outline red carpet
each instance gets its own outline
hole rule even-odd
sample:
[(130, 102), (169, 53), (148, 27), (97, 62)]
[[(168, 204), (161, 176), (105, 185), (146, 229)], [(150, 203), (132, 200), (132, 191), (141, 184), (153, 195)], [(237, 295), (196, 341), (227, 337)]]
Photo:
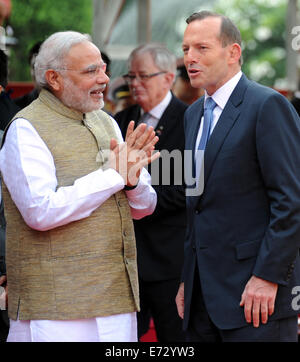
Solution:
[(140, 342), (157, 342), (157, 338), (155, 329), (154, 324), (152, 319), (151, 318), (150, 325), (148, 332), (145, 334), (140, 338)]

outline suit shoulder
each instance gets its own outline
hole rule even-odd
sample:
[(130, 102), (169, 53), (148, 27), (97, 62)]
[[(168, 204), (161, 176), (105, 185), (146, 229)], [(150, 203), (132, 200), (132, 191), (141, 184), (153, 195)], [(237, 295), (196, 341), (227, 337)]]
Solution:
[(249, 85), (245, 94), (245, 100), (255, 108), (256, 107), (259, 113), (263, 117), (265, 117), (265, 111), (270, 115), (275, 115), (275, 112), (278, 119), (279, 114), (285, 115), (285, 118), (290, 117), (299, 120), (299, 116), (290, 101), (278, 91), (270, 87), (262, 85), (253, 81), (249, 81)]
[(254, 95), (255, 95), (255, 97), (263, 99), (272, 98), (274, 97), (279, 99), (283, 99), (288, 102), (288, 100), (280, 93), (276, 90), (270, 87), (266, 86), (265, 86), (254, 81), (249, 81), (249, 85), (247, 90), (248, 94), (250, 93)]
[(114, 117), (117, 121), (123, 119), (125, 119), (132, 113), (137, 109), (137, 105), (133, 105), (115, 114)]
[(115, 114), (113, 118), (115, 119), (119, 126), (121, 130), (123, 137), (125, 137), (128, 125), (131, 120), (137, 121), (140, 113), (139, 106), (137, 105), (133, 105)]
[(180, 110), (184, 111), (188, 108), (188, 104), (185, 103), (178, 98), (174, 95), (173, 94), (172, 101), (172, 102), (174, 106), (175, 107)]
[(203, 103), (204, 97), (203, 95), (202, 97), (197, 100), (193, 103), (187, 107), (186, 112), (187, 115), (191, 113), (192, 113), (197, 110), (198, 111), (199, 111), (199, 107), (201, 107)]

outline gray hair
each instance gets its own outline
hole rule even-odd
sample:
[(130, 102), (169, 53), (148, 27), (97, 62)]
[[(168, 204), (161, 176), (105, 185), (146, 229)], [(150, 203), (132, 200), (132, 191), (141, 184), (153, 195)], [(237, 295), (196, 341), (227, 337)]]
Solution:
[(165, 71), (176, 74), (176, 56), (168, 50), (168, 49), (164, 44), (158, 43), (148, 43), (139, 46), (132, 51), (129, 57), (128, 62), (128, 68), (130, 67), (134, 57), (138, 55), (146, 53), (150, 53), (151, 56), (155, 64), (160, 70)]
[(64, 60), (65, 62), (65, 57), (68, 53), (72, 46), (81, 43), (90, 41), (90, 38), (88, 34), (82, 34), (78, 32), (72, 31), (65, 31), (59, 32), (53, 34), (48, 38), (44, 41), (35, 60), (34, 68), (35, 72), (35, 76), (36, 82), (38, 87), (43, 88), (48, 88), (48, 84), (45, 77), (45, 74), (48, 69), (52, 69), (57, 70), (65, 67)]

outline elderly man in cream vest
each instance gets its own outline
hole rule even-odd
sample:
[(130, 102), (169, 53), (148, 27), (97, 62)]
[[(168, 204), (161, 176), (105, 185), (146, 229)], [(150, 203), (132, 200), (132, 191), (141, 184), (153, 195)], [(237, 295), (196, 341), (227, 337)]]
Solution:
[(99, 50), (85, 35), (75, 32), (60, 32), (52, 35), (44, 42), (36, 59), (35, 68), (36, 79), (42, 90), (38, 99), (16, 115), (5, 132), (0, 155), (0, 166), (4, 184), (3, 189), (7, 227), (6, 252), (8, 295), (8, 308), (11, 325), (7, 341), (136, 341), (136, 313), (139, 309), (139, 294), (138, 290), (135, 241), (132, 220), (141, 218), (152, 213), (156, 205), (156, 194), (151, 185), (150, 176), (143, 167), (158, 157), (159, 153), (152, 152), (158, 139), (153, 130), (141, 125), (134, 130), (133, 121), (129, 126), (124, 143), (116, 121), (99, 109), (103, 107), (103, 92), (109, 79), (105, 73), (105, 66)]

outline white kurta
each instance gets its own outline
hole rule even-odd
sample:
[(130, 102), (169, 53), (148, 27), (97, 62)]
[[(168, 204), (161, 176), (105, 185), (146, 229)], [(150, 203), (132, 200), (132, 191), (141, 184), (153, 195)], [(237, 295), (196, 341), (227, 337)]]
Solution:
[[(97, 208), (115, 193), (123, 189), (124, 185), (123, 179), (114, 169), (98, 170), (76, 180), (73, 185), (56, 189), (57, 183), (55, 165), (51, 153), (44, 142), (33, 127), (27, 120), (19, 118), (13, 122), (7, 133), (5, 142), (0, 154), (0, 167), (3, 178), (12, 198), (25, 221), (31, 228), (42, 231), (51, 229), (87, 217)], [(119, 315), (81, 320), (63, 321), (12, 321), (9, 334), (8, 341), (137, 341), (135, 313)], [(157, 196), (151, 185), (151, 178), (148, 172), (143, 168), (137, 188), (126, 191), (133, 218), (138, 219), (150, 214), (155, 210)], [(120, 141), (123, 141), (122, 136), (117, 123), (113, 120)]]

